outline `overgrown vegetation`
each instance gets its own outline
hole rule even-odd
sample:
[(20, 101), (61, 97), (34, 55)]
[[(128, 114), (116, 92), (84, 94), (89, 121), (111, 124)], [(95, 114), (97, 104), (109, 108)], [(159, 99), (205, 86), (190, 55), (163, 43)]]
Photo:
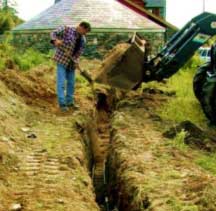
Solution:
[(47, 56), (37, 51), (30, 48), (23, 50), (16, 48), (15, 47), (11, 45), (12, 41), (12, 37), (5, 32), (9, 31), (17, 25), (23, 22), (17, 15), (17, 13), (14, 5), (15, 5), (16, 1), (2, 1), (3, 5), (3, 8), (0, 8), (0, 35), (4, 35), (0, 38), (0, 71), (7, 69), (11, 69), (26, 70), (30, 69), (43, 63), (47, 62)]
[(170, 207), (172, 210), (173, 211), (199, 211), (199, 209), (197, 205), (193, 205), (191, 203), (191, 205), (189, 204), (187, 205), (183, 203), (179, 200), (174, 197), (173, 197), (167, 201), (167, 203)]
[(50, 61), (49, 57), (51, 56), (44, 54), (43, 54), (36, 50), (30, 48), (25, 50), (21, 50), (14, 47), (10, 44), (11, 37), (7, 36), (4, 41), (0, 44), (0, 71), (7, 69), (11, 69), (26, 70), (30, 69), (41, 64), (46, 63)]

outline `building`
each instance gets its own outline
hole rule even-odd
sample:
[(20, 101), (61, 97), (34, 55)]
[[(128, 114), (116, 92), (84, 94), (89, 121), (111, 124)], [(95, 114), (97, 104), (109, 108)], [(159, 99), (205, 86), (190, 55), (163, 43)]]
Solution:
[[(144, 16), (155, 22), (164, 27), (165, 27), (166, 31), (165, 36), (165, 40), (169, 39), (169, 37), (173, 35), (177, 30), (178, 32), (178, 28), (175, 26), (166, 21), (165, 19), (157, 15), (153, 14), (151, 10), (149, 11), (139, 3), (138, 4), (138, 0), (117, 0), (124, 4), (128, 6), (128, 7)], [(143, 0), (139, 0), (139, 2), (143, 2)], [(144, 6), (146, 1), (144, 0)]]
[(132, 2), (133, 2), (139, 6), (144, 8), (145, 6), (145, 1), (143, 0), (132, 0)]
[[(152, 13), (152, 9), (150, 9), (148, 10), (145, 5), (147, 0), (119, 0), (118, 1), (126, 5), (137, 12), (145, 16), (159, 24), (165, 27), (166, 29), (171, 30), (174, 32), (178, 30), (179, 29), (175, 26), (166, 21), (167, 20), (159, 15), (155, 15), (157, 14)], [(166, 8), (164, 4), (164, 10), (166, 13)], [(149, 1), (153, 1), (155, 0), (151, 0)], [(142, 3), (144, 1), (143, 5)], [(164, 1), (165, 3), (167, 2), (165, 1)], [(162, 11), (161, 9), (160, 12)]]
[(166, 19), (166, 0), (145, 0), (145, 8), (149, 11), (153, 13), (153, 14), (163, 18)]
[[(36, 37), (40, 40), (39, 44), (41, 44), (43, 39), (37, 37), (47, 34), (52, 30), (61, 25), (75, 26), (84, 20), (90, 22), (92, 25), (92, 32), (88, 37), (89, 45), (93, 39), (98, 41), (93, 43), (106, 44), (106, 48), (110, 48), (117, 42), (127, 40), (129, 36), (136, 31), (142, 33), (147, 39), (151, 40), (155, 48), (160, 48), (164, 43), (166, 30), (168, 26), (156, 16), (146, 10), (142, 7), (144, 4), (134, 4), (137, 7), (133, 7), (132, 2), (128, 0), (55, 0), (55, 4), (32, 19), (20, 25), (13, 29), (13, 32), (17, 38), (17, 43), (23, 39), (18, 39), (19, 36), (30, 35), (27, 40), (30, 44)], [(45, 41), (48, 42), (48, 36)]]
[(166, 0), (132, 0), (130, 1), (143, 8), (144, 8), (155, 15), (159, 17), (163, 17), (161, 18), (166, 19)]
[(136, 12), (127, 7), (123, 2), (116, 0), (55, 0), (55, 4), (29, 21), (25, 22), (14, 29), (15, 32), (22, 31), (24, 32), (29, 31), (46, 30), (50, 30), (54, 29), (60, 25), (69, 25), (73, 26), (77, 24), (83, 20), (89, 21), (93, 27), (93, 31), (116, 31), (120, 32), (125, 31), (129, 32), (130, 31), (164, 31), (164, 27), (145, 16)]

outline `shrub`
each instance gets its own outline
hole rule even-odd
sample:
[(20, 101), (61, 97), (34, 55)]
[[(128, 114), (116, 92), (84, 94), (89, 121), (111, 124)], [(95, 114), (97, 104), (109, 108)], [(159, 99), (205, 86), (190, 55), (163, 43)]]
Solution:
[(23, 54), (15, 53), (13, 57), (13, 62), (14, 60), (15, 65), (17, 65), (20, 70), (26, 70), (30, 69), (35, 66), (39, 65), (46, 62), (46, 56), (42, 54), (37, 51), (32, 49), (27, 49)]
[(20, 50), (14, 47), (10, 44), (10, 36), (7, 36), (4, 40), (0, 45), (0, 70), (17, 68), (19, 70), (27, 70), (44, 63), (47, 63), (47, 61), (51, 61), (47, 58), (50, 57), (46, 55), (41, 53), (38, 51), (30, 48), (24, 51), (20, 51)]

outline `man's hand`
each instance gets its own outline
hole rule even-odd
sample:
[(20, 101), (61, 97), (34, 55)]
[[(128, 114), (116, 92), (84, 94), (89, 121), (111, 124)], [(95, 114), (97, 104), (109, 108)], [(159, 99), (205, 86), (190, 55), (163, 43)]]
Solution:
[(57, 47), (59, 47), (63, 45), (63, 40), (56, 39), (54, 42), (54, 45)]

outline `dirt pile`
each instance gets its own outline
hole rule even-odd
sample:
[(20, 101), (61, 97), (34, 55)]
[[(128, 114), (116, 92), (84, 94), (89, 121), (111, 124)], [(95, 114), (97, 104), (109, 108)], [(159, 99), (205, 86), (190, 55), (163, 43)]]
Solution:
[(22, 72), (14, 70), (10, 70), (1, 72), (0, 75), (0, 79), (4, 82), (6, 86), (16, 94), (20, 96), (24, 99), (27, 104), (34, 105), (42, 105), (46, 106), (48, 102), (49, 103), (53, 103), (55, 100), (55, 81), (54, 79), (55, 75), (54, 68), (50, 67), (39, 67), (27, 72)]
[(97, 82), (103, 83), (107, 84), (109, 79), (108, 77), (110, 72), (122, 59), (125, 53), (128, 49), (130, 46), (130, 44), (119, 44), (108, 53), (104, 59), (104, 60), (100, 67), (99, 66), (98, 74), (96, 78)]

